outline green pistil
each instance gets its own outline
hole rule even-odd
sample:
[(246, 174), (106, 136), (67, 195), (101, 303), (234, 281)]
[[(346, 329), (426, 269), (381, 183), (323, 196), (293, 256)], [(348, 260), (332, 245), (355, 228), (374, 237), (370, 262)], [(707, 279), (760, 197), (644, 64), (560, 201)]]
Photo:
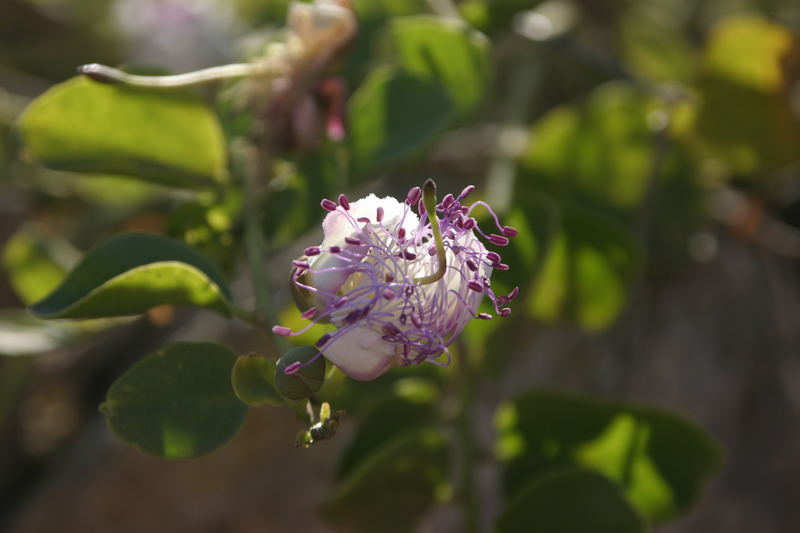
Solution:
[(438, 219), (436, 213), (436, 186), (433, 180), (428, 179), (423, 186), (423, 204), (427, 213), (431, 226), (435, 243), (438, 261), (438, 270), (434, 273), (430, 275), (413, 279), (412, 281), (421, 285), (435, 283), (444, 277), (447, 267), (445, 250)]

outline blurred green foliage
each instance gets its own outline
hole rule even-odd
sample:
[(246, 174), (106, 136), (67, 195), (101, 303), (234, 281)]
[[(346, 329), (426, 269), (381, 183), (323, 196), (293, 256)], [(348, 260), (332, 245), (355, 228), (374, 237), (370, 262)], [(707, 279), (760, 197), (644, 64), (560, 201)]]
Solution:
[[(761, 214), (778, 219), (789, 202), (774, 191), (796, 189), (800, 153), (800, 16), (792, 2), (755, 2), (652, 0), (637, 2), (352, 0), (360, 33), (332, 62), (284, 82), (297, 84), (284, 100), (263, 79), (227, 81), (220, 90), (159, 91), (104, 85), (72, 75), (77, 65), (91, 62), (124, 63), (130, 43), (109, 12), (114, 2), (6, 0), (0, 22), (0, 123), (0, 187), (26, 200), (22, 216), (0, 203), (0, 214), (12, 221), (3, 250), (3, 270), (18, 301), (1, 301), (0, 352), (10, 355), (41, 353), (74, 341), (74, 329), (20, 317), (22, 303), (39, 317), (79, 318), (142, 314), (160, 303), (206, 307), (228, 316), (235, 310), (227, 278), (248, 277), (244, 254), (257, 255), (270, 275), (267, 295), (275, 309), (239, 315), (261, 325), (271, 320), (295, 329), (305, 322), (281, 292), (291, 253), (319, 240), (305, 236), (322, 219), (319, 200), (374, 189), (399, 196), (431, 175), (450, 193), (471, 182), (520, 234), (502, 254), (511, 271), (494, 273), (493, 287), (501, 294), (518, 285), (522, 291), (511, 320), (471, 323), (453, 355), (465, 368), (402, 367), (370, 383), (356, 383), (316, 367), (310, 423), (321, 399), (347, 409), (356, 426), (337, 466), (335, 485), (320, 510), (332, 527), (357, 531), (411, 531), (437, 503), (459, 499), (470, 508), (468, 489), (454, 485), (455, 462), (502, 461), (507, 505), (497, 518), (497, 531), (637, 532), (690, 511), (721, 459), (717, 446), (705, 432), (680, 416), (631, 404), (536, 391), (508, 399), (498, 413), (497, 457), (474, 452), (467, 437), (474, 382), (514, 372), (512, 361), (529, 356), (530, 333), (563, 322), (596, 337), (623, 317), (638, 286), (678, 276), (694, 260), (708, 260), (689, 245), (699, 229), (720, 222), (751, 239), (750, 219), (708, 209), (716, 194), (733, 192), (751, 200)], [(218, 449), (237, 433), (249, 406), (286, 403), (274, 390), (273, 362), (210, 343), (179, 343), (145, 357), (112, 385), (103, 409), (114, 432), (149, 454), (170, 458), (196, 457)], [(237, 0), (232, 6), (254, 58), (281, 38), (288, 1)], [(322, 92), (322, 81), (333, 78), (348, 85), (341, 111), (347, 135), (341, 139), (324, 135), (333, 107)], [(29, 369), (15, 362), (3, 376), (0, 421), (13, 408)], [(273, 142), (278, 117), (315, 137), (309, 143)], [(319, 325), (290, 340), (301, 346), (313, 344), (330, 326)], [(250, 227), (263, 231), (264, 249), (253, 250)]]

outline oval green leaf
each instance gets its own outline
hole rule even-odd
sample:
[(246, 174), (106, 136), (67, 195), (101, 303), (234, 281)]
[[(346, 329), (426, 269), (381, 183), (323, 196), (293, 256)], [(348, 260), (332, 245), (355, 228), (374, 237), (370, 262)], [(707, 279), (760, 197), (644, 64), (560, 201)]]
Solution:
[(436, 136), (444, 130), (451, 118), (454, 105), (447, 95), (436, 83), (392, 69), (381, 69), (372, 73), (359, 88), (350, 101), (348, 112), (350, 149), (356, 174), (362, 178), (368, 175), (417, 152), (433, 141)]
[(601, 475), (581, 469), (568, 467), (546, 475), (532, 483), (513, 499), (501, 515), (497, 525), (497, 533), (644, 533), (647, 529), (642, 519), (629, 504), (616, 486)]
[(258, 407), (266, 404), (279, 405), (284, 403), (283, 399), (275, 389), (272, 382), (275, 366), (272, 360), (256, 355), (239, 356), (232, 370), (231, 381), (236, 396), (243, 402), (252, 407)]
[(345, 477), (321, 508), (323, 518), (338, 530), (361, 532), (404, 533), (415, 530), (415, 526), (425, 513), (433, 507), (440, 488), (446, 485), (448, 454), (445, 438), (433, 429), (410, 433), (393, 439), (373, 452)]
[(531, 391), (500, 408), (497, 418), (500, 436), (498, 451), (509, 461), (504, 475), (507, 492), (514, 494), (552, 469), (567, 464), (592, 470), (614, 482), (641, 514), (656, 523), (671, 519), (690, 509), (697, 501), (708, 478), (718, 469), (720, 458), (719, 448), (705, 432), (690, 421), (672, 413), (656, 409), (546, 391)]
[(230, 292), (221, 274), (206, 258), (184, 244), (154, 234), (130, 233), (116, 237), (89, 252), (69, 274), (59, 287), (47, 297), (30, 307), (30, 311), (39, 318), (74, 318), (81, 319), (135, 315), (161, 304), (185, 305), (211, 309), (229, 317)]
[(21, 116), (19, 128), (26, 155), (49, 168), (78, 172), (127, 175), (170, 186), (191, 187), (204, 183), (225, 181), (227, 158), (223, 134), (216, 116), (200, 99), (182, 91), (142, 89), (98, 83), (83, 77), (77, 77), (55, 86), (35, 100)]
[(237, 398), (231, 385), (230, 374), (238, 357), (224, 346), (211, 343), (176, 343), (144, 358), (125, 373), (111, 386), (106, 401), (101, 407), (112, 430), (122, 439), (149, 454), (170, 459), (194, 458), (210, 453), (225, 444), (238, 432), (249, 408)]
[(393, 19), (391, 26), (391, 35), (402, 66), (409, 72), (421, 78), (433, 81), (442, 88), (456, 105), (460, 116), (464, 116), (474, 111), (483, 99), (489, 76), (489, 42), (483, 34), (477, 32), (458, 22), (434, 16), (414, 16)]

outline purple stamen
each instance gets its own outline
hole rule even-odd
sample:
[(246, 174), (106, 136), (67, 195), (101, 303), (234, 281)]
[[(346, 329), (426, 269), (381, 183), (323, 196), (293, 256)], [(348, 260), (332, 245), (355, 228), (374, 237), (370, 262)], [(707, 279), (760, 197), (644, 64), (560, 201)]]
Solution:
[(380, 223), (383, 219), (384, 215), (384, 211), (383, 207), (379, 206), (376, 211), (376, 221)]
[(302, 363), (298, 361), (296, 361), (284, 367), (283, 373), (289, 375), (296, 373), (301, 367)]
[(410, 189), (404, 202), (409, 206), (417, 204), (421, 196), (421, 187), (414, 187)]
[(338, 246), (334, 245), (329, 247), (329, 252), (333, 254), (337, 254), (341, 252), (341, 248)]
[(283, 326), (279, 326), (277, 325), (272, 327), (272, 332), (275, 334), (282, 337), (287, 337), (291, 335), (292, 330), (289, 328)]
[(513, 237), (517, 236), (519, 232), (517, 229), (510, 226), (503, 226), (502, 231), (503, 235), (507, 237)]
[(313, 246), (305, 249), (304, 254), (305, 256), (312, 257), (320, 254), (321, 252), (320, 248), (315, 246)]
[(309, 320), (315, 315), (317, 311), (317, 307), (311, 307), (301, 314), (301, 317), (304, 319)]
[(336, 210), (338, 206), (336, 203), (328, 199), (323, 199), (320, 204), (323, 209), (327, 211), (331, 211), (331, 212)]
[(468, 288), (474, 291), (479, 293), (484, 291), (483, 290), (484, 288), (482, 284), (474, 280), (472, 280), (467, 283)]
[(355, 246), (359, 246), (361, 245), (361, 241), (357, 238), (349, 236), (348, 236), (344, 239), (347, 244), (349, 244)]
[(500, 235), (495, 234), (491, 234), (486, 237), (491, 243), (500, 246), (504, 246), (508, 245), (510, 241), (507, 237)]
[(338, 198), (338, 202), (340, 206), (344, 209), (349, 211), (350, 209), (350, 204), (348, 198), (344, 195), (346, 194), (340, 194)]
[(305, 262), (298, 260), (293, 260), (292, 263), (297, 269), (302, 270), (306, 270), (310, 268), (310, 265), (306, 262)]

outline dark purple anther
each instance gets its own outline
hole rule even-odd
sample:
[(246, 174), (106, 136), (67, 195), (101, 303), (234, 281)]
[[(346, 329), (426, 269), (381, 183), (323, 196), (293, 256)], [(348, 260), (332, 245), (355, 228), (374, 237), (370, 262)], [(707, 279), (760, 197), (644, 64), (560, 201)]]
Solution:
[(487, 238), (491, 243), (500, 246), (504, 246), (508, 245), (510, 241), (507, 237), (500, 235), (494, 234), (490, 234)]
[(348, 236), (344, 239), (347, 244), (349, 244), (355, 246), (359, 246), (361, 245), (361, 241), (357, 238), (349, 236)]
[(466, 187), (462, 190), (462, 192), (458, 195), (457, 200), (462, 200), (466, 197), (473, 191), (474, 191), (475, 187), (474, 185), (470, 185)]
[(401, 257), (409, 261), (413, 261), (417, 258), (416, 254), (407, 250), (404, 250), (401, 255)]
[(502, 308), (500, 312), (500, 316), (505, 317), (506, 317), (510, 316), (511, 312), (511, 308)]
[(341, 248), (339, 246), (335, 245), (329, 247), (329, 252), (333, 254), (337, 254), (341, 252)]
[(513, 237), (517, 236), (519, 232), (518, 231), (517, 229), (510, 226), (503, 226), (502, 230), (503, 234), (507, 237)]
[(321, 337), (320, 337), (314, 345), (318, 348), (322, 348), (330, 339), (331, 335), (326, 333)]
[(515, 288), (511, 290), (509, 294), (506, 296), (506, 300), (509, 301), (513, 300), (519, 293), (519, 287), (515, 287)]
[(493, 265), (495, 264), (499, 264), (501, 260), (501, 257), (498, 253), (494, 252), (489, 252), (486, 255), (486, 259)]
[(499, 264), (492, 265), (493, 267), (494, 268), (498, 270), (503, 271), (509, 270), (509, 265), (501, 263)]
[(323, 209), (327, 211), (331, 211), (331, 212), (336, 210), (338, 206), (336, 203), (328, 199), (323, 199), (320, 204)]
[(387, 300), (391, 300), (396, 297), (396, 296), (395, 292), (390, 289), (385, 289), (382, 293), (383, 298)]
[(283, 337), (287, 337), (291, 335), (291, 329), (283, 326), (279, 326), (275, 325), (277, 326), (273, 326), (272, 331), (274, 334)]
[(405, 228), (401, 227), (400, 227), (397, 232), (397, 237), (399, 240), (403, 240), (404, 239), (406, 235), (406, 231)]
[(296, 373), (301, 367), (302, 363), (298, 361), (296, 361), (284, 367), (283, 373), (289, 375)]
[(338, 198), (338, 202), (340, 206), (346, 210), (350, 210), (350, 204), (348, 199), (345, 194), (340, 194)]
[(453, 203), (455, 199), (452, 194), (447, 193), (449, 194), (445, 195), (441, 202), (441, 206), (445, 209), (447, 209)]
[(473, 272), (477, 271), (478, 268), (476, 264), (470, 259), (467, 259), (465, 263), (469, 270), (471, 270)]
[(365, 223), (371, 223), (371, 220), (367, 217), (360, 217), (356, 219), (358, 222)]
[(386, 324), (382, 326), (382, 332), (387, 336), (394, 336), (400, 333), (400, 330), (395, 326), (391, 324)]
[(302, 313), (301, 316), (304, 319), (309, 320), (315, 315), (317, 311), (317, 307), (311, 307)]
[(420, 199), (417, 204), (417, 209), (420, 216), (421, 217), (426, 214), (426, 210), (422, 199)]
[(491, 315), (487, 313), (479, 313), (476, 317), (476, 318), (484, 320), (488, 320), (492, 319), (492, 315)]
[(474, 291), (479, 293), (483, 292), (483, 285), (477, 281), (476, 280), (472, 280), (467, 283), (468, 288)]
[(382, 206), (378, 206), (376, 212), (376, 218), (377, 222), (381, 222), (383, 220), (384, 214), (384, 209)]
[(344, 305), (349, 301), (347, 297), (340, 297), (333, 305), (334, 308), (340, 308)]
[(428, 255), (432, 256), (436, 255), (437, 251), (436, 252), (436, 247), (430, 247), (428, 250)]
[(422, 322), (420, 316), (416, 313), (412, 313), (411, 316), (412, 323), (413, 323), (415, 327), (420, 328), (422, 327)]
[(410, 189), (405, 200), (405, 203), (410, 206), (416, 204), (419, 200), (421, 196), (421, 187), (414, 187)]
[(307, 270), (311, 267), (310, 266), (307, 262), (305, 262), (298, 260), (293, 260), (292, 263), (297, 269), (303, 270)]
[(463, 228), (468, 231), (472, 230), (476, 227), (476, 222), (474, 218), (467, 218), (463, 223)]
[(321, 252), (320, 248), (315, 246), (313, 246), (305, 249), (304, 254), (305, 255), (309, 257), (315, 256), (320, 254)]

